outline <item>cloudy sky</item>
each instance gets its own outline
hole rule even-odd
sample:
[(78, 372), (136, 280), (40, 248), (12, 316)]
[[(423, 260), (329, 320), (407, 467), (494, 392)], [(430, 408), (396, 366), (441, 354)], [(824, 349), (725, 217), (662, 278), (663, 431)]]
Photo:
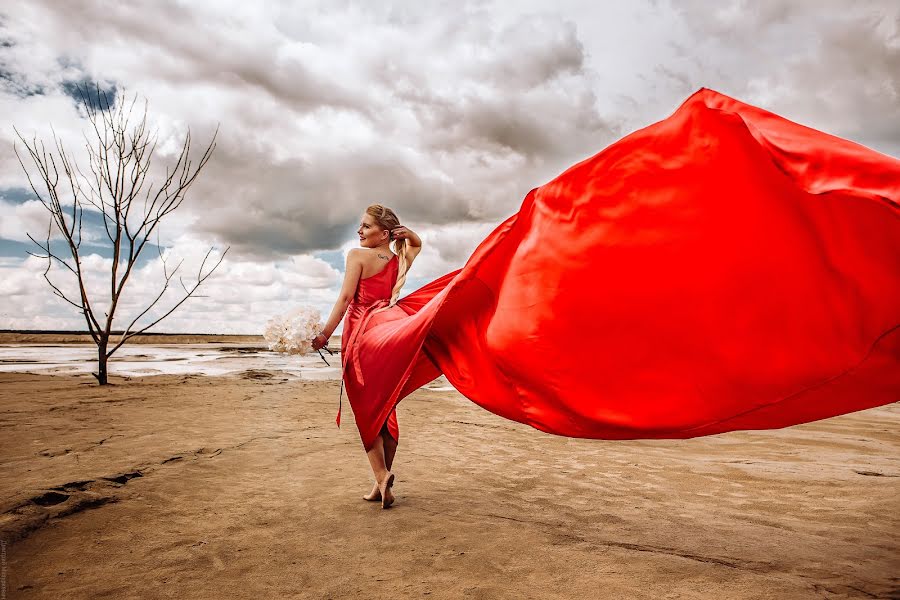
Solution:
[[(260, 334), (266, 319), (302, 304), (314, 305), (327, 317), (341, 282), (345, 252), (356, 245), (355, 228), (366, 205), (376, 201), (390, 206), (426, 243), (407, 282), (406, 293), (461, 265), (482, 238), (518, 208), (525, 193), (628, 133), (667, 116), (691, 93), (706, 86), (900, 158), (900, 4), (896, 0), (594, 1), (316, 2), (29, 0), (0, 7), (0, 329), (85, 329), (83, 318), (51, 293), (42, 276), (44, 261), (25, 254), (32, 248), (26, 234), (45, 235), (48, 214), (34, 196), (14, 153), (15, 127), (26, 137), (52, 141), (53, 130), (78, 162), (87, 126), (71, 94), (83, 82), (145, 98), (157, 138), (157, 165), (172, 161), (189, 126), (197, 146), (219, 129), (215, 152), (181, 207), (164, 222), (160, 243), (171, 264), (183, 257), (189, 270), (210, 247), (231, 250), (201, 292), (155, 330)], [(96, 217), (85, 216), (85, 264), (98, 304), (104, 301), (111, 257)], [(134, 314), (161, 285), (160, 253), (151, 247), (126, 289), (120, 318)], [(61, 286), (71, 285), (57, 268), (50, 273)]]

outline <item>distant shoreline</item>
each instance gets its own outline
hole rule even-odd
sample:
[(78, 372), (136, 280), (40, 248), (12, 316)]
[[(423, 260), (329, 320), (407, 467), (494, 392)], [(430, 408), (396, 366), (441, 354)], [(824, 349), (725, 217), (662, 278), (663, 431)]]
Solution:
[[(29, 330), (7, 329), (0, 329), (0, 334), (37, 334), (48, 335), (52, 334), (59, 335), (89, 335), (89, 331), (79, 330)], [(140, 335), (143, 336), (166, 336), (179, 335), (196, 337), (211, 336), (228, 336), (251, 337), (258, 337), (262, 338), (262, 335), (244, 334), (217, 334), (199, 333), (181, 332), (177, 333), (167, 332), (147, 332)], [(120, 335), (124, 332), (120, 330), (110, 332), (114, 335)]]
[[(266, 343), (262, 335), (222, 334), (170, 333), (149, 332), (132, 337), (125, 343), (150, 344), (191, 344), (214, 343), (247, 343), (264, 345)], [(0, 330), (0, 344), (74, 344), (93, 343), (89, 333), (84, 331), (48, 330)], [(114, 332), (111, 341), (117, 341), (122, 332)], [(340, 336), (332, 336), (332, 339), (340, 340)]]

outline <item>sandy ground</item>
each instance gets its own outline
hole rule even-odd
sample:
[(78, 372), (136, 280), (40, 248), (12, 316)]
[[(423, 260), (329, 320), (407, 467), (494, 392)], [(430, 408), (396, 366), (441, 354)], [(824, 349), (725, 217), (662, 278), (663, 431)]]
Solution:
[(400, 404), (401, 443), (395, 468), (397, 504), (388, 511), (360, 499), (370, 488), (370, 472), (349, 412), (340, 431), (334, 426), (338, 389), (336, 381), (301, 381), (259, 371), (235, 377), (165, 376), (113, 380), (114, 385), (99, 389), (90, 376), (0, 374), (0, 521), (4, 541), (6, 598), (729, 598), (900, 598), (900, 408), (897, 404), (785, 430), (735, 433), (684, 441), (604, 442), (551, 436), (487, 413), (455, 392), (418, 391)]

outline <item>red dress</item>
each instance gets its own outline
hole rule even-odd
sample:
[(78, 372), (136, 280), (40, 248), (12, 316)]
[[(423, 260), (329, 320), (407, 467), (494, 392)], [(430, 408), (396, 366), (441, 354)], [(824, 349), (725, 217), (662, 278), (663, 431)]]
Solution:
[[(355, 341), (354, 334), (360, 330), (359, 326), (370, 312), (389, 301), (398, 276), (398, 255), (392, 255), (387, 264), (379, 273), (359, 280), (354, 296), (345, 313), (341, 342), (341, 357), (346, 374), (347, 347)], [(380, 410), (380, 404), (374, 395), (351, 395), (348, 388), (348, 395), (356, 420), (372, 420), (375, 416), (370, 413)], [(387, 418), (388, 431), (395, 439), (399, 440), (399, 432), (395, 409), (391, 411)], [(340, 425), (340, 411), (337, 421)], [(366, 449), (370, 447), (373, 437)]]
[(629, 135), (528, 193), (518, 213), (503, 221), (477, 248), (464, 266), (403, 297), (395, 307), (373, 315), (346, 349), (345, 383), (353, 405), (364, 447), (368, 448), (399, 400), (442, 373), (459, 392), (493, 413), (554, 434), (602, 439), (687, 438), (742, 429), (779, 428), (894, 402), (900, 399), (900, 160), (804, 126), (704, 88), (690, 97), (671, 117)]

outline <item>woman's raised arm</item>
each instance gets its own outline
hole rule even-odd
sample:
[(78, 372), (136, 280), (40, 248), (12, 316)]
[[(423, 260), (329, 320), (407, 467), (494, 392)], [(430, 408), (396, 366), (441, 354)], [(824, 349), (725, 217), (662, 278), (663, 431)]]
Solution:
[(410, 267), (413, 261), (422, 249), (422, 240), (415, 232), (404, 226), (399, 226), (391, 230), (392, 239), (407, 239), (407, 249), (406, 256), (408, 263)]

